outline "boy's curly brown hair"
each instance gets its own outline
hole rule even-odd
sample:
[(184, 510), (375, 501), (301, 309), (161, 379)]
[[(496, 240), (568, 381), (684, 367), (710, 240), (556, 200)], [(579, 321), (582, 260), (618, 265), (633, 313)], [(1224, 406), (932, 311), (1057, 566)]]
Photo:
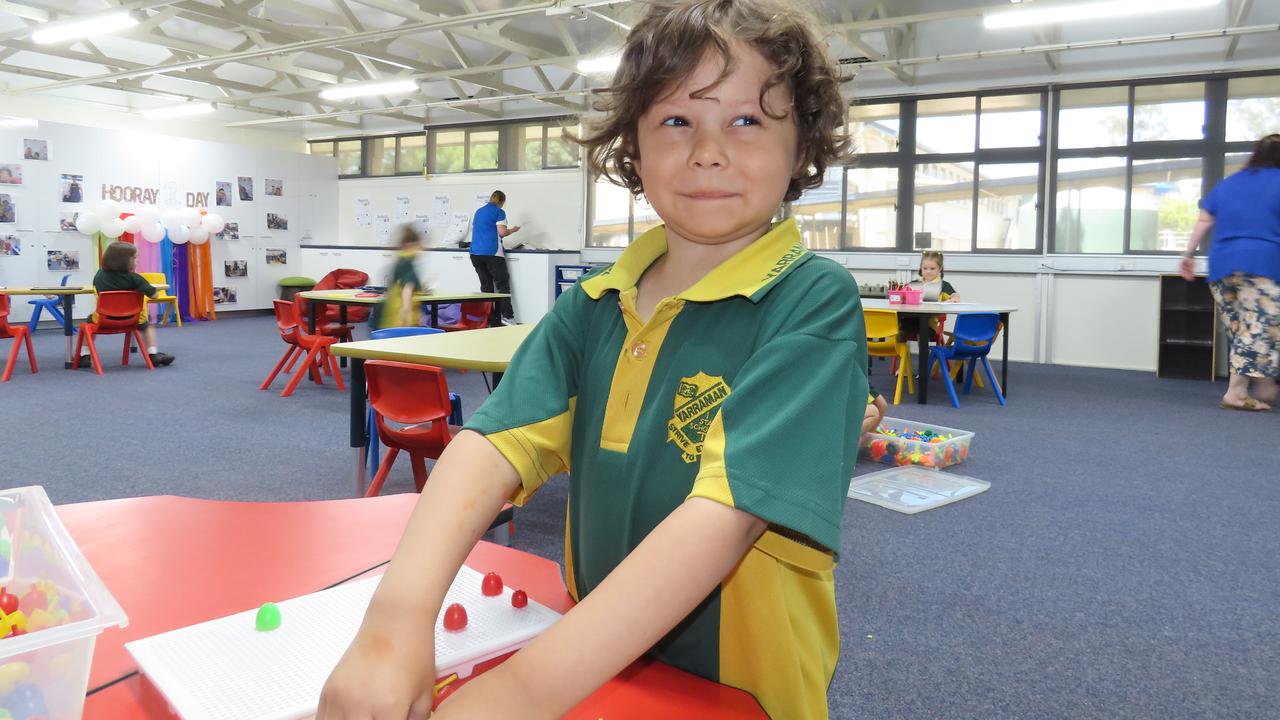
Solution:
[(786, 118), (787, 109), (776, 115), (764, 105), (764, 97), (774, 86), (785, 83), (790, 91), (798, 134), (798, 166), (802, 173), (792, 178), (783, 200), (794, 201), (804, 190), (821, 185), (827, 166), (849, 161), (849, 139), (840, 132), (845, 120), (846, 103), (839, 94), (841, 80), (823, 42), (814, 34), (812, 17), (784, 0), (657, 0), (628, 34), (620, 63), (611, 84), (593, 108), (604, 115), (596, 120), (587, 120), (584, 134), (575, 140), (584, 146), (591, 170), (638, 195), (644, 190), (633, 163), (637, 156), (637, 124), (641, 115), (696, 67), (706, 52), (716, 52), (725, 63), (717, 82), (696, 92), (696, 96), (710, 91), (731, 73), (734, 67), (730, 45), (740, 41), (760, 52), (775, 69), (759, 93), (763, 111), (774, 119)]

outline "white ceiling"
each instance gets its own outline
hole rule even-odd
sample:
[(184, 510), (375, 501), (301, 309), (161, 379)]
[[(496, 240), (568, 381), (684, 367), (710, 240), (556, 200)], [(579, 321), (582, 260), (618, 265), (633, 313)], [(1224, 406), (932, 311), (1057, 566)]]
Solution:
[[(577, 73), (576, 59), (615, 50), (644, 3), (627, 1), (559, 0), (550, 3), (489, 0), (0, 0), (0, 86), (5, 94), (54, 98), (137, 111), (193, 100), (218, 103), (218, 122), (313, 136), (382, 132), (431, 124), (582, 111), (583, 90), (604, 81)], [(1220, 0), (1216, 7), (1130, 19), (1000, 31), (983, 29), (982, 12), (1009, 6), (1001, 0), (819, 0), (814, 3), (836, 56), (860, 63), (850, 95), (867, 96), (1280, 66), (1280, 1)], [(36, 45), (29, 36), (45, 23), (120, 10), (132, 10), (142, 23), (118, 34), (51, 45)], [(400, 76), (420, 79), (420, 94), (336, 102), (317, 97), (323, 86)], [(1022, 54), (980, 58), (947, 55), (1019, 49)], [(1133, 45), (1078, 49), (1069, 44), (1130, 40)], [(1212, 38), (1182, 39), (1182, 34), (1215, 31)]]

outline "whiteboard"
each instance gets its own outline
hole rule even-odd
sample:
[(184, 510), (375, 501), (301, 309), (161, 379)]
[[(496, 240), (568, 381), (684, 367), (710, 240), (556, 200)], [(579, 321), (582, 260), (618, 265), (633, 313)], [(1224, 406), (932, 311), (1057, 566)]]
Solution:
[[(495, 189), (505, 191), (508, 225), (521, 225), (521, 231), (510, 238), (509, 243), (523, 242), (531, 248), (579, 250), (583, 245), (585, 215), (583, 173), (579, 169), (502, 173), (478, 173), (416, 177), (352, 179), (339, 181), (338, 244), (357, 247), (382, 247), (389, 242), (379, 231), (378, 216), (390, 216), (393, 228), (404, 217), (413, 218), (425, 232), (427, 244), (432, 247), (455, 247), (458, 236), (470, 240), (470, 219)], [(408, 198), (407, 209), (402, 198)]]

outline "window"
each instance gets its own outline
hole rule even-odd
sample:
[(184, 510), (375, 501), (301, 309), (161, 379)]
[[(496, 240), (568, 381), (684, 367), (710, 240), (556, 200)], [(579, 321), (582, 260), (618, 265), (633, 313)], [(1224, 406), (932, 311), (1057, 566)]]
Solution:
[(980, 250), (1034, 250), (1037, 246), (1037, 223), (1039, 204), (1040, 165), (1036, 163), (979, 164), (976, 248)]
[(369, 166), (366, 173), (372, 176), (384, 176), (396, 174), (396, 137), (379, 137), (368, 139), (368, 148)]
[(1203, 139), (1205, 118), (1205, 83), (1182, 83), (1166, 85), (1138, 85), (1134, 93), (1133, 138), (1135, 142)]
[(1027, 147), (1038, 147), (1041, 143), (1041, 130), (1042, 118), (1040, 93), (1018, 95), (986, 96), (981, 98), (980, 128), (979, 147), (985, 149)]
[(1122, 253), (1124, 248), (1124, 213), (1126, 202), (1126, 158), (1114, 156), (1088, 158), (1068, 158), (1058, 160), (1056, 164), (1055, 251), (1062, 253)]
[(499, 130), (468, 130), (467, 135), (467, 153), (466, 170), (495, 170), (499, 168)]
[(592, 213), (591, 234), (587, 244), (591, 247), (626, 247), (630, 241), (631, 194), (627, 189), (616, 185), (603, 178), (599, 178), (593, 184), (591, 197)]
[(848, 115), (848, 129), (854, 152), (861, 154), (890, 153), (899, 151), (899, 127), (900, 103), (893, 102), (851, 106)]
[(454, 173), (464, 171), (466, 158), (466, 130), (457, 131), (442, 131), (434, 133), (435, 144), (434, 161), (433, 165), (428, 167), (428, 173)]
[(1201, 194), (1202, 176), (1202, 162), (1200, 158), (1136, 160), (1133, 163), (1130, 220), (1130, 249), (1135, 252), (1184, 252), (1199, 214), (1198, 202)]
[(523, 170), (539, 169), (543, 167), (543, 153), (545, 128), (542, 124), (519, 127), (517, 145), (519, 153), (517, 163), (518, 169)]
[(426, 154), (426, 132), (417, 134), (398, 137), (398, 144), (396, 164), (396, 172), (403, 174), (407, 173), (420, 174), (424, 169)]
[(638, 238), (646, 232), (662, 223), (655, 209), (648, 203), (647, 198), (642, 195), (632, 198), (632, 238)]
[(843, 167), (827, 168), (822, 186), (805, 191), (803, 195), (791, 204), (791, 215), (797, 222), (805, 247), (812, 250), (841, 250), (841, 239)]
[(547, 125), (546, 130), (546, 149), (547, 155), (546, 166), (554, 168), (575, 167), (580, 164), (580, 146), (566, 135), (566, 129), (560, 125)]
[(1280, 76), (1237, 78), (1229, 80), (1226, 119), (1226, 142), (1254, 142), (1271, 133), (1280, 133)]
[(334, 154), (334, 147), (335, 143), (332, 141), (314, 141), (308, 143), (308, 154), (328, 156), (332, 157)]
[(1058, 124), (1058, 149), (1122, 146), (1127, 144), (1128, 132), (1128, 86), (1063, 90), (1060, 94)]
[(974, 162), (934, 163), (917, 165), (915, 174), (914, 249), (956, 250), (967, 251), (971, 250), (974, 174)]
[(953, 153), (972, 153), (975, 148), (977, 121), (975, 96), (918, 101), (917, 107), (916, 138), (916, 154)]
[(357, 176), (362, 174), (362, 140), (353, 140), (337, 141), (336, 146), (336, 155), (338, 159), (339, 171), (339, 176)]
[(856, 167), (846, 168), (845, 201), (845, 244), (852, 248), (867, 248), (894, 249), (896, 242), (896, 218), (898, 187), (898, 167)]

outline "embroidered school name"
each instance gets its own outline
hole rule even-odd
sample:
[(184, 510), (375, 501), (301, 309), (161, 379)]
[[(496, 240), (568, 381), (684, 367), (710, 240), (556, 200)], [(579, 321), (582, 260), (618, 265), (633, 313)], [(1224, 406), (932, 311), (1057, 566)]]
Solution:
[(762, 279), (762, 282), (767, 282), (777, 277), (785, 270), (808, 252), (801, 243), (797, 243), (785, 254), (781, 257)]
[(676, 411), (676, 418), (679, 423), (684, 424), (708, 408), (718, 405), (728, 394), (728, 387), (722, 383), (712, 388), (691, 402)]

